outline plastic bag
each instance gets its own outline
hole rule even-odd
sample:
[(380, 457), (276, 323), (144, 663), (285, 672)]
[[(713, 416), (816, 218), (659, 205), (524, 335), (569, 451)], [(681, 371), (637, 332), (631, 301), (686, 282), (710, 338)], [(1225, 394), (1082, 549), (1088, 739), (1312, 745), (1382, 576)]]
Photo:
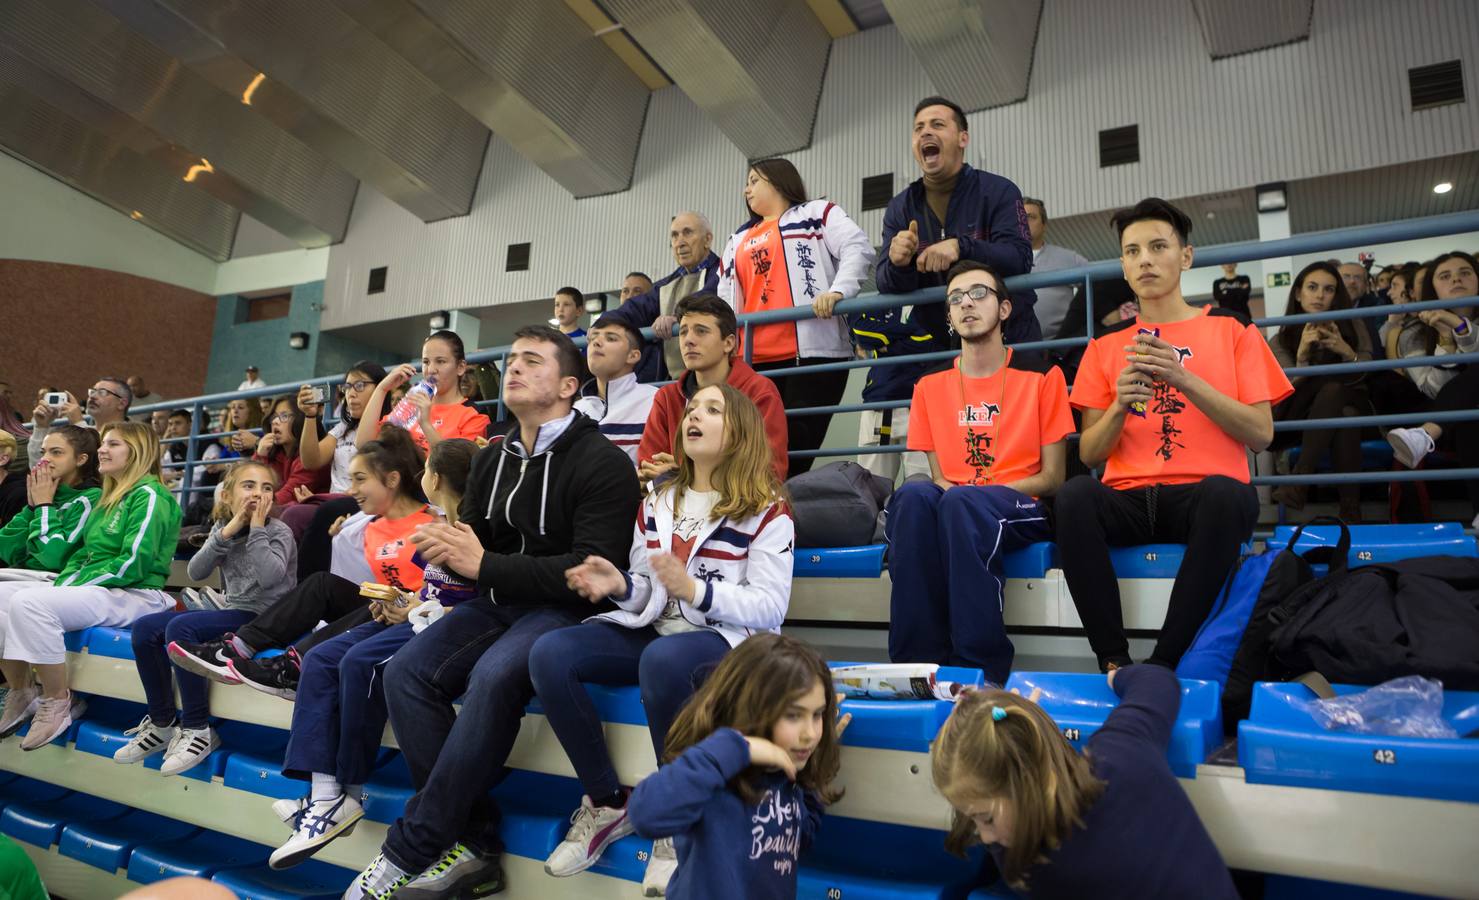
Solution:
[(1307, 702), (1304, 706), (1325, 729), (1370, 734), (1431, 738), (1457, 738), (1458, 734), (1443, 718), (1443, 690), (1440, 682), (1414, 675), (1394, 679), (1361, 692)]
[(832, 668), (834, 688), (848, 699), (893, 700), (953, 700), (962, 686), (954, 682), (938, 680), (938, 664), (865, 664)]

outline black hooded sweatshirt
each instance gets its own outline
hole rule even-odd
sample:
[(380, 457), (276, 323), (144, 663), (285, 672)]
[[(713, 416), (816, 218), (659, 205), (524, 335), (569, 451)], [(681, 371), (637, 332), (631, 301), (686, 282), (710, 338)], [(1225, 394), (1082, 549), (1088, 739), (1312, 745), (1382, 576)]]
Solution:
[(514, 445), (519, 436), (517, 425), (504, 439), (483, 449), (474, 459), (458, 515), (478, 536), (485, 550), (477, 580), (479, 594), (502, 606), (540, 606), (571, 604), (598, 614), (610, 604), (592, 605), (566, 586), (565, 571), (593, 555), (607, 558), (622, 572), (627, 568), (641, 494), (635, 470), (625, 453), (603, 436), (592, 419), (577, 413), (573, 421), (546, 451), (526, 459)]

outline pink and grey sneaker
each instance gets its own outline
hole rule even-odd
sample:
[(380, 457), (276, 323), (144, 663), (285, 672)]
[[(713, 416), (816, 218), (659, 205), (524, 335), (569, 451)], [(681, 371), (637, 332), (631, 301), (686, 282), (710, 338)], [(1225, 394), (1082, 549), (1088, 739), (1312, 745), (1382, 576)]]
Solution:
[(67, 696), (60, 698), (41, 698), (31, 721), (29, 730), (21, 742), (21, 750), (31, 751), (44, 746), (64, 734), (71, 726), (75, 718), (80, 718), (86, 708), (86, 701), (69, 691)]
[(582, 806), (572, 816), (572, 825), (564, 839), (546, 860), (545, 871), (554, 877), (566, 877), (586, 870), (597, 862), (605, 848), (634, 830), (625, 808), (595, 807), (589, 796), (582, 796)]

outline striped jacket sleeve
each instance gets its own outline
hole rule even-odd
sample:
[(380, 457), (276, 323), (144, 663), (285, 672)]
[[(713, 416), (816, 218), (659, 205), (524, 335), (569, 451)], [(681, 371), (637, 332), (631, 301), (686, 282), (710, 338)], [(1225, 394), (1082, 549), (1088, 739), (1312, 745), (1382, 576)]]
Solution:
[[(132, 587), (145, 581), (161, 555), (172, 556), (177, 542), (178, 528), (170, 528), (171, 516), (163, 504), (175, 502), (163, 489), (155, 490), (155, 485), (146, 484), (135, 488), (121, 501), (120, 545), (118, 551), (111, 555), (79, 554), (87, 557), (80, 567), (59, 577), (56, 584), (62, 586)], [(100, 510), (97, 515), (109, 514)]]
[(652, 550), (651, 545), (658, 542), (652, 510), (653, 499), (650, 494), (639, 507), (630, 554), (629, 569), (626, 575), (628, 590), (626, 597), (611, 597), (619, 608), (628, 612), (640, 612), (645, 609), (652, 592), (652, 572), (648, 561), (650, 552), (660, 552), (660, 547)]
[(788, 609), (794, 559), (794, 522), (783, 505), (772, 506), (762, 519), (749, 544), (744, 579), (736, 583), (708, 581), (697, 608), (709, 618), (726, 624), (758, 630), (773, 630), (781, 627)]

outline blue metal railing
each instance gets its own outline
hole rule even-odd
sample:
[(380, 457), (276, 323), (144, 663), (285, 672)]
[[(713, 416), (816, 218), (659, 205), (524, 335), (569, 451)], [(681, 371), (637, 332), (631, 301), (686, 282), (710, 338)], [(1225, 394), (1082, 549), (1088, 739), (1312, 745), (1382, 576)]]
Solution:
[[(1197, 249), (1195, 256), (1198, 267), (1324, 252), (1350, 247), (1479, 231), (1479, 210), (1314, 233), (1271, 241), (1237, 243)], [(243, 391), (226, 392), (136, 407), (130, 413), (182, 408), (192, 412), (192, 435), (168, 442), (187, 442), (186, 460), (168, 466), (185, 470), (181, 489), (187, 494), (212, 488), (192, 486), (194, 469), (211, 463), (200, 458), (202, 440), (217, 439), (224, 434), (203, 432), (205, 408), (235, 399), (296, 394), (302, 384), (333, 386), (343, 382), (343, 373)], [(1006, 286), (1015, 290), (1054, 286), (1080, 286), (1085, 292), (1085, 334), (1095, 333), (1092, 280), (1122, 276), (1120, 262), (1110, 259), (1071, 269), (1007, 277)], [(1426, 422), (1448, 423), (1479, 419), (1479, 410), (1438, 413), (1409, 413), (1274, 423), (1276, 431), (1354, 427), (1379, 427)], [(1391, 313), (1467, 307), (1479, 303), (1479, 298), (1455, 299), (1255, 319), (1255, 324), (1266, 327), (1384, 316)], [(1262, 476), (1252, 479), (1259, 484), (1294, 482), (1310, 484), (1479, 478), (1479, 468), (1402, 472), (1335, 473), (1327, 475)], [(1288, 368), (1289, 376), (1340, 375), (1436, 364), (1479, 364), (1479, 352)], [(769, 370), (766, 377), (789, 377), (799, 374), (951, 360), (959, 354), (956, 350), (902, 356), (843, 360), (837, 362)], [(944, 288), (937, 287), (903, 294), (858, 296), (838, 303), (836, 316), (944, 301)], [(788, 409), (787, 416), (832, 414), (908, 408), (907, 399)], [(814, 318), (808, 306), (739, 315), (742, 331), (761, 325)], [(902, 444), (792, 451), (795, 458), (907, 452)], [(1015, 343), (1016, 350), (1060, 350), (1086, 346), (1089, 337)], [(506, 345), (470, 352), (466, 358), (473, 363), (493, 362), (503, 367), (510, 348)], [(500, 396), (479, 404), (494, 409), (497, 421), (505, 415)], [(754, 341), (745, 340), (747, 355)], [(650, 327), (642, 332), (652, 338)]]

